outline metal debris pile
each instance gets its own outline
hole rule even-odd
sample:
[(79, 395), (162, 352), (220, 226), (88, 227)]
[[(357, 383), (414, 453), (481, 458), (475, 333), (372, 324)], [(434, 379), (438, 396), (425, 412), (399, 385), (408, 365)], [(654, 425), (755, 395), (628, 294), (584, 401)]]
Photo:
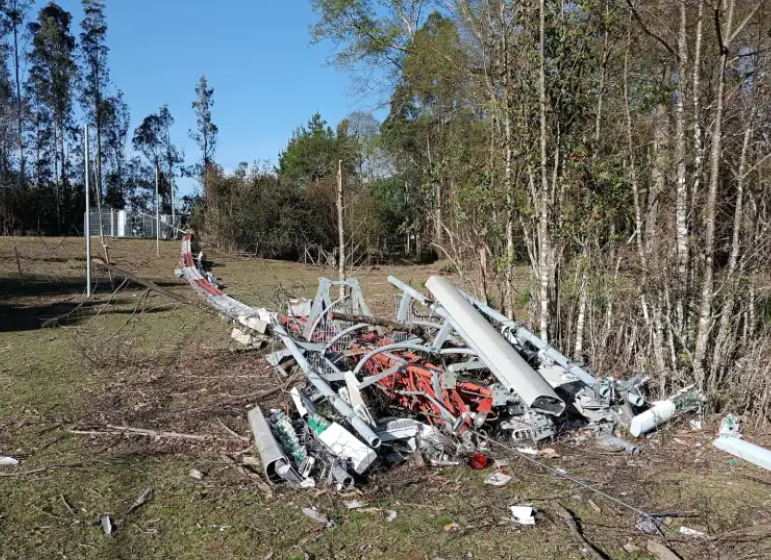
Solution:
[(285, 409), (263, 410), (255, 406), (248, 415), (268, 481), (308, 487), (329, 484), (344, 488), (364, 479), (376, 469), (415, 458), (436, 465), (451, 464), (484, 448), (488, 439), (530, 445), (574, 429), (593, 429), (602, 440), (636, 453), (640, 448), (612, 434), (623, 426), (636, 438), (682, 413), (699, 409), (705, 398), (693, 387), (686, 387), (667, 400), (650, 403), (643, 394), (647, 376), (622, 381), (607, 377), (599, 378), (552, 347), (519, 322), (513, 321), (458, 289), (444, 277), (431, 276), (426, 283), (427, 296), (393, 277), (388, 278), (397, 294), (394, 319), (374, 317), (356, 279), (337, 281), (321, 278), (314, 300), (292, 300), (283, 314), (254, 308), (232, 299), (216, 286), (200, 251), (194, 259), (193, 238), (189, 233), (182, 242), (180, 275), (234, 324), (232, 338), (252, 347), (272, 340), (283, 342), (283, 348), (266, 356), (269, 362), (287, 377), (292, 367), (302, 371), (303, 380), (290, 390), (291, 402)]

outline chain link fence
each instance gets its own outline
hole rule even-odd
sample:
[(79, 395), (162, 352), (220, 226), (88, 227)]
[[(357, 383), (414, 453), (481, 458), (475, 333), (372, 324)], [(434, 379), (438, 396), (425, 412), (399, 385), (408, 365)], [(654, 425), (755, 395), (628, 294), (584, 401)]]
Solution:
[[(140, 212), (133, 212), (122, 210), (103, 210), (100, 215), (98, 211), (90, 213), (90, 232), (93, 237), (101, 234), (100, 225), (100, 219), (104, 236), (123, 238), (145, 238), (152, 239), (156, 238), (156, 216)], [(177, 215), (172, 219), (172, 215), (162, 214), (160, 218), (160, 239), (174, 239), (181, 226), (181, 216)]]

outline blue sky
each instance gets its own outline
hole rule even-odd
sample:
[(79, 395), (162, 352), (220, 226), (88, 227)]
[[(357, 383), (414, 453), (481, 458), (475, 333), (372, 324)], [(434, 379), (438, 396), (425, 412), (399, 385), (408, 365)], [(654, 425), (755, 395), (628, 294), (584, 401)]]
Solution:
[[(184, 148), (189, 164), (199, 155), (197, 149), (187, 133), (196, 124), (191, 106), (197, 81), (203, 73), (215, 89), (214, 120), (220, 130), (216, 161), (226, 169), (233, 169), (242, 161), (267, 160), (273, 163), (295, 129), (317, 111), (333, 126), (353, 110), (372, 110), (377, 101), (376, 95), (364, 99), (356, 93), (352, 77), (327, 64), (335, 46), (329, 43), (310, 45), (309, 27), (316, 19), (308, 0), (107, 0), (109, 63), (113, 86), (123, 90), (132, 115), (132, 130), (147, 115), (167, 102), (176, 121), (173, 131), (174, 140)], [(80, 0), (60, 0), (58, 4), (73, 14), (73, 34), (79, 35), (82, 12)], [(182, 195), (191, 192), (193, 181), (178, 182)], [(38, 1), (37, 10), (48, 2)]]

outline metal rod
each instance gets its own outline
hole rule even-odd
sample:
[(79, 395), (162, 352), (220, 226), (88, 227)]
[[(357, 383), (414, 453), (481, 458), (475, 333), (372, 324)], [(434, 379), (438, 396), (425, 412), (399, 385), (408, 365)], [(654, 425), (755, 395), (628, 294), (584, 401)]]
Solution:
[(91, 265), (91, 242), (90, 219), (90, 194), (89, 171), (89, 127), (87, 123), (84, 128), (85, 167), (85, 220), (84, 229), (86, 248), (86, 294), (87, 298), (91, 297), (92, 272)]
[(358, 415), (323, 379), (310, 365), (302, 351), (281, 325), (276, 324), (272, 327), (275, 334), (283, 341), (287, 348), (291, 352), (300, 368), (304, 371), (306, 378), (329, 402), (373, 449), (377, 449), (381, 443), (380, 439), (368, 424), (361, 419)]
[(338, 320), (348, 322), (364, 323), (371, 325), (385, 327), (410, 333), (417, 332), (422, 332), (422, 328), (378, 317), (365, 315), (342, 313), (343, 312), (332, 311), (330, 315), (332, 320)]
[(465, 292), (461, 292), (480, 312), (502, 325), (507, 331), (503, 334), (512, 342), (509, 334), (522, 342), (528, 342), (549, 358), (561, 366), (588, 386), (593, 387), (597, 382), (596, 378), (589, 372), (579, 366), (527, 329), (489, 306), (477, 300)]
[(156, 162), (155, 171), (155, 193), (156, 227), (156, 244), (157, 256), (160, 257), (160, 212), (159, 189), (159, 177), (158, 166)]
[[(364, 328), (369, 328), (371, 325), (364, 323), (360, 323), (352, 326), (340, 332), (327, 342), (322, 353), (323, 354), (330, 350), (333, 345), (345, 336)], [(335, 314), (333, 312), (333, 320)]]
[(395, 343), (376, 348), (365, 355), (357, 364), (353, 371), (354, 375), (358, 377), (365, 364), (373, 357), (379, 354), (395, 350), (410, 350), (432, 354), (439, 353), (431, 347), (427, 346), (404, 342), (401, 343)]

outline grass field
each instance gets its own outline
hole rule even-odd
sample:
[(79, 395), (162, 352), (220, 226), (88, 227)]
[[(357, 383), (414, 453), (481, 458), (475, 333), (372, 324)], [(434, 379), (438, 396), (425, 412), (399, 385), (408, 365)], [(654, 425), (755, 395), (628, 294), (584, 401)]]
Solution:
[[(580, 530), (603, 558), (652, 559), (645, 547), (651, 537), (636, 530), (637, 515), (620, 505), (513, 456), (509, 469), (515, 481), (500, 489), (482, 484), (488, 473), (461, 466), (444, 469), (406, 467), (378, 474), (356, 494), (269, 488), (241, 465), (245, 458), (255, 455), (245, 417), (254, 394), (281, 382), (258, 354), (239, 350), (229, 339), (227, 323), (205, 312), (114, 278), (114, 288), (101, 270), (94, 298), (84, 301), (85, 264), (82, 239), (0, 238), (0, 454), (20, 458), (19, 467), (0, 467), (0, 559), (109, 558), (229, 559), (308, 558), (459, 559), (464, 558), (579, 559), (587, 553), (557, 513), (560, 504), (576, 515)], [(551, 467), (563, 469), (601, 491), (650, 512), (684, 512), (671, 523), (705, 531), (707, 539), (668, 538), (668, 545), (683, 558), (736, 559), (771, 558), (771, 473), (731, 459), (710, 446), (719, 418), (706, 418), (704, 432), (693, 431), (683, 420), (643, 441), (641, 456), (617, 454), (566, 437), (552, 445), (561, 457), (543, 460)], [(300, 264), (244, 258), (209, 252), (229, 294), (251, 304), (273, 307), (290, 296), (312, 296), (318, 277), (335, 273)], [(154, 242), (112, 240), (109, 252), (113, 263), (180, 295), (193, 296), (188, 287), (173, 276), (179, 245), (165, 241), (157, 258)], [(390, 273), (418, 285), (442, 266), (382, 267), (358, 274), (369, 304), (380, 313), (391, 312), (394, 292), (385, 279)], [(518, 527), (508, 521), (507, 506), (532, 502), (539, 512), (535, 527)], [(195, 439), (120, 434), (112, 425), (207, 437)], [(324, 529), (306, 517), (301, 509), (313, 506), (335, 521), (336, 527)], [(130, 505), (149, 487), (154, 498), (129, 514)], [(105, 535), (98, 520), (108, 513), (116, 526), (112, 536)], [(348, 511), (344, 504), (353, 497), (369, 504), (366, 510)], [(770, 444), (769, 433), (747, 431), (748, 440)], [(191, 468), (205, 473), (201, 481), (190, 476)], [(261, 404), (282, 403), (281, 394)], [(389, 510), (398, 512), (393, 523), (386, 519)]]

